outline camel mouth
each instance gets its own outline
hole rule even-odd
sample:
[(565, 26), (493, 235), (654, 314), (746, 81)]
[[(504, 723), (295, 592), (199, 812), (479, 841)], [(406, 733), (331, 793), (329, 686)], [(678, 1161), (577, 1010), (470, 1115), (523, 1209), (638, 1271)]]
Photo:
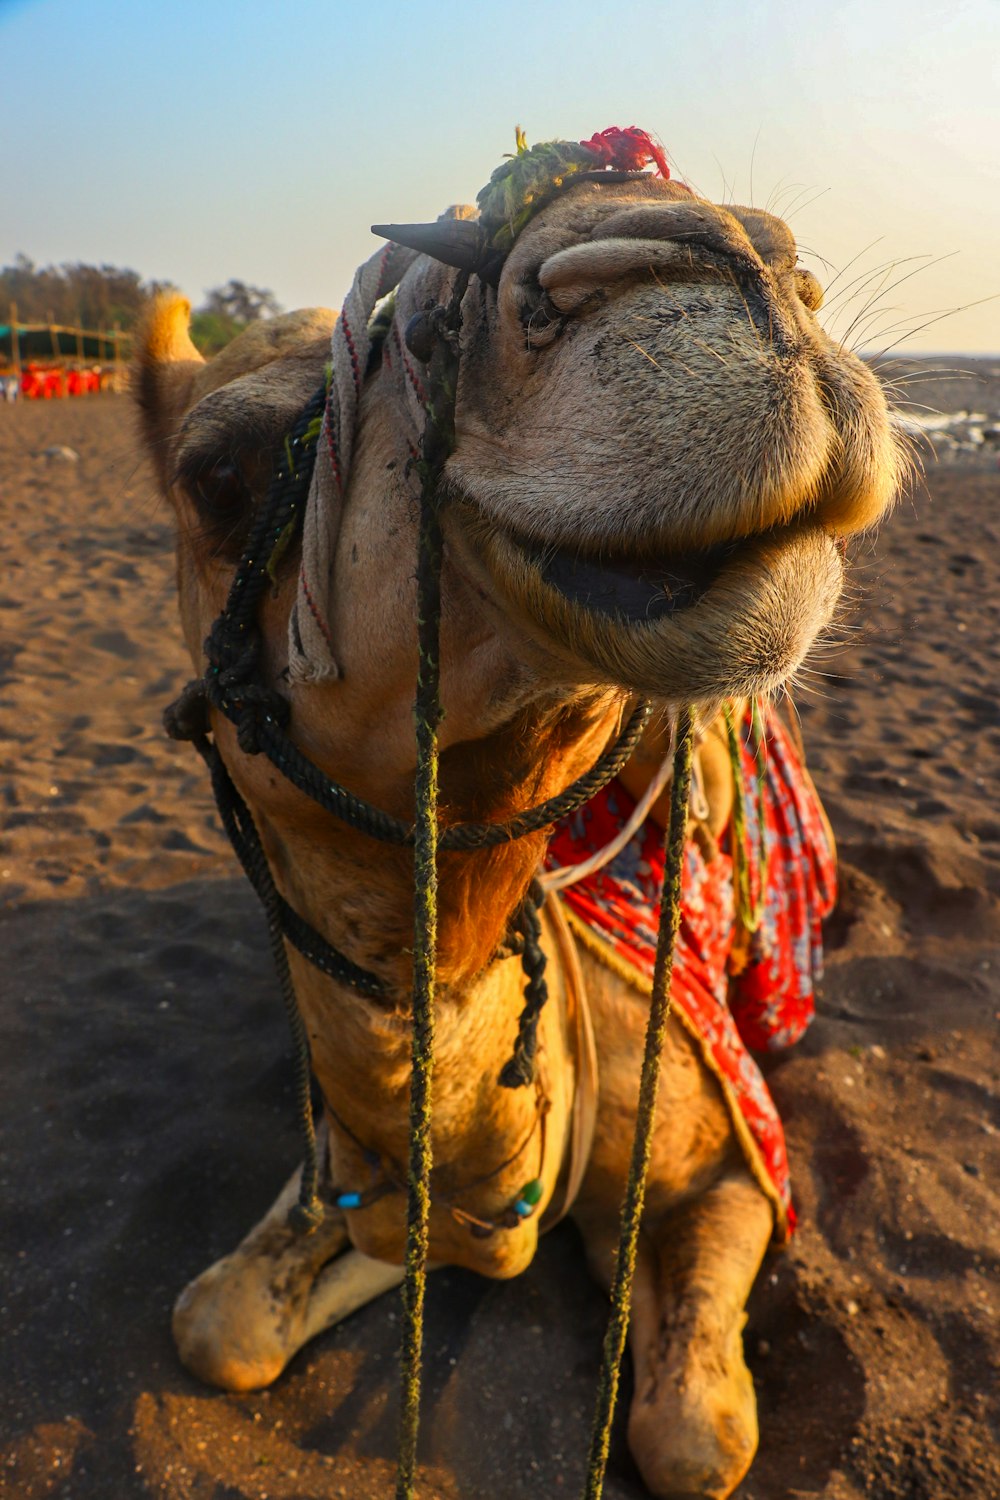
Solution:
[(640, 624), (669, 617), (696, 604), (717, 579), (728, 557), (734, 552), (735, 544), (724, 544), (706, 550), (650, 562), (621, 559), (610, 561), (589, 557), (565, 547), (542, 548), (511, 535), (511, 541), (533, 559), (545, 582), (577, 607), (622, 623)]
[(455, 558), (507, 617), (571, 669), (576, 681), (595, 681), (657, 697), (696, 702), (772, 691), (793, 673), (832, 616), (843, 585), (843, 565), (835, 537), (808, 515), (738, 540), (656, 558), (604, 557), (521, 536), (486, 516), (470, 497), (452, 495), (447, 532)]

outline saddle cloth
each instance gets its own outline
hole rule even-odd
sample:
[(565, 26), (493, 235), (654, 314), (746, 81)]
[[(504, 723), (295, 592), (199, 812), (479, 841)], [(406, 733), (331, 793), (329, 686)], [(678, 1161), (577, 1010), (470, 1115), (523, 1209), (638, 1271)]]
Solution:
[[(775, 1208), (776, 1238), (785, 1239), (794, 1226), (784, 1132), (774, 1102), (750, 1049), (768, 1051), (786, 1048), (800, 1038), (813, 1017), (815, 987), (822, 974), (821, 921), (833, 907), (836, 894), (836, 859), (831, 834), (815, 790), (777, 714), (765, 712), (762, 747), (766, 768), (759, 805), (756, 761), (748, 712), (738, 732), (751, 898), (756, 902), (764, 882), (762, 914), (754, 934), (738, 933), (730, 824), (710, 862), (692, 837), (686, 843), (680, 925), (672, 978), (672, 1004), (720, 1084), (750, 1166)], [(650, 993), (659, 924), (664, 862), (664, 834), (650, 818), (609, 864), (559, 893), (574, 934), (598, 957), (645, 993)], [(610, 842), (634, 809), (634, 801), (616, 778), (582, 808), (557, 825), (546, 862), (552, 868), (576, 864)], [(766, 840), (766, 859), (761, 860), (761, 839)]]

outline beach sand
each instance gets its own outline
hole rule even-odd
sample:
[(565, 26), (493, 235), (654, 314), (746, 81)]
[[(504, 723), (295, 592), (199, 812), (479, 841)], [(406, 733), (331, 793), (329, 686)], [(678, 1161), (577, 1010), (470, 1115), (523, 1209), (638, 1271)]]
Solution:
[[(122, 1500), (155, 1495), (180, 1500), (368, 1500), (393, 1493), (397, 1300), (385, 1297), (306, 1349), (271, 1391), (238, 1397), (204, 1389), (178, 1366), (168, 1330), (171, 1301), (187, 1280), (238, 1241), (298, 1160), (285, 1028), (257, 907), (220, 832), (198, 756), (162, 737), (160, 713), (190, 675), (175, 619), (170, 518), (136, 449), (127, 401), (109, 397), (0, 409), (0, 489), (6, 554), (0, 579), (0, 1055), (3, 1061), (2, 1374), (0, 1378), (0, 1493), (15, 1500)], [(828, 966), (816, 1023), (797, 1050), (764, 1066), (787, 1128), (800, 1227), (789, 1250), (768, 1257), (751, 1300), (745, 1341), (759, 1396), (762, 1447), (739, 1500), (981, 1500), (1000, 1494), (1000, 1116), (1000, 809), (999, 805), (1000, 474), (936, 468), (860, 555), (834, 648), (819, 650), (797, 696), (812, 769), (839, 839), (844, 894), (828, 929)], [(570, 1224), (546, 1238), (532, 1268), (511, 1284), (442, 1271), (429, 1282), (423, 1497), (523, 1500), (579, 1493), (605, 1312)], [(607, 1500), (637, 1500), (644, 1494), (617, 1425)], [(40, 456), (51, 445), (72, 447), (79, 460)]]

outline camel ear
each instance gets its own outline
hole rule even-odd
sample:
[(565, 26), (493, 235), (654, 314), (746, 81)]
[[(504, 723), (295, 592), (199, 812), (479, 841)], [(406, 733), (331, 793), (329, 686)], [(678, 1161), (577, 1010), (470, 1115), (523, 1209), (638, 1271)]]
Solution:
[(166, 451), (166, 439), (174, 434), (179, 419), (189, 403), (194, 378), (205, 362), (189, 336), (190, 302), (178, 293), (161, 293), (154, 298), (138, 332), (133, 371), (133, 395), (139, 407), (143, 434), (154, 458)]

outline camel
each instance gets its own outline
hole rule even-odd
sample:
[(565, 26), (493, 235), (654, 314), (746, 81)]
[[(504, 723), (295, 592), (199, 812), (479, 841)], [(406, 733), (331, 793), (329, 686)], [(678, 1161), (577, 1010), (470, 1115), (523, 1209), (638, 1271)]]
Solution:
[[(725, 838), (733, 783), (717, 731), (720, 704), (771, 693), (793, 674), (834, 612), (843, 581), (842, 540), (875, 524), (892, 503), (903, 461), (880, 387), (865, 365), (829, 340), (815, 317), (822, 296), (783, 222), (757, 209), (714, 205), (662, 175), (590, 172), (565, 181), (464, 291), (454, 442), (443, 471), (441, 822), (503, 821), (570, 786), (615, 739), (639, 694), (660, 708), (622, 779), (638, 795), (664, 757), (671, 707), (698, 705), (706, 839)], [(200, 1379), (234, 1392), (268, 1385), (307, 1341), (402, 1279), (406, 1199), (396, 1188), (406, 1159), (413, 893), (411, 851), (374, 841), (313, 803), (262, 754), (246, 753), (229, 718), (213, 709), (210, 728), (229, 774), (250, 809), (279, 895), (341, 953), (380, 981), (375, 1000), (318, 970), (289, 942), (288, 959), (324, 1105), (320, 1137), (326, 1216), (312, 1235), (289, 1226), (299, 1173), (241, 1245), (182, 1291), (173, 1320), (181, 1360)], [(551, 997), (539, 1016), (534, 1087), (500, 1087), (524, 1003), (524, 975), (508, 941), (512, 921), (547, 852), (547, 829), (492, 848), (441, 854), (429, 1261), (511, 1278), (531, 1264), (540, 1231), (567, 1209), (580, 1227), (594, 1277), (611, 1282), (648, 998), (579, 938), (552, 897), (541, 911)], [(420, 320), (448, 301), (460, 273), (447, 255), (477, 224), (473, 209), (452, 209), (405, 272), (359, 382), (350, 476), (339, 492), (332, 453), (320, 441), (311, 498), (327, 544), (322, 610), (310, 609), (323, 670), (301, 671), (302, 572), (297, 541), (282, 554), (260, 616), (265, 684), (289, 700), (291, 739), (324, 774), (396, 818), (413, 820), (416, 536), (415, 409), (427, 364)], [(627, 1434), (646, 1486), (659, 1500), (728, 1496), (746, 1473), (758, 1444), (754, 1392), (740, 1345), (745, 1303), (782, 1211), (749, 1164), (718, 1080), (676, 1014), (668, 1021), (629, 1335), (636, 1381)], [(177, 518), (177, 572), (183, 633), (197, 672), (284, 438), (324, 378), (335, 314), (316, 309), (257, 322), (208, 363), (189, 340), (187, 301), (170, 295), (154, 304), (141, 339), (135, 380), (145, 443)]]

